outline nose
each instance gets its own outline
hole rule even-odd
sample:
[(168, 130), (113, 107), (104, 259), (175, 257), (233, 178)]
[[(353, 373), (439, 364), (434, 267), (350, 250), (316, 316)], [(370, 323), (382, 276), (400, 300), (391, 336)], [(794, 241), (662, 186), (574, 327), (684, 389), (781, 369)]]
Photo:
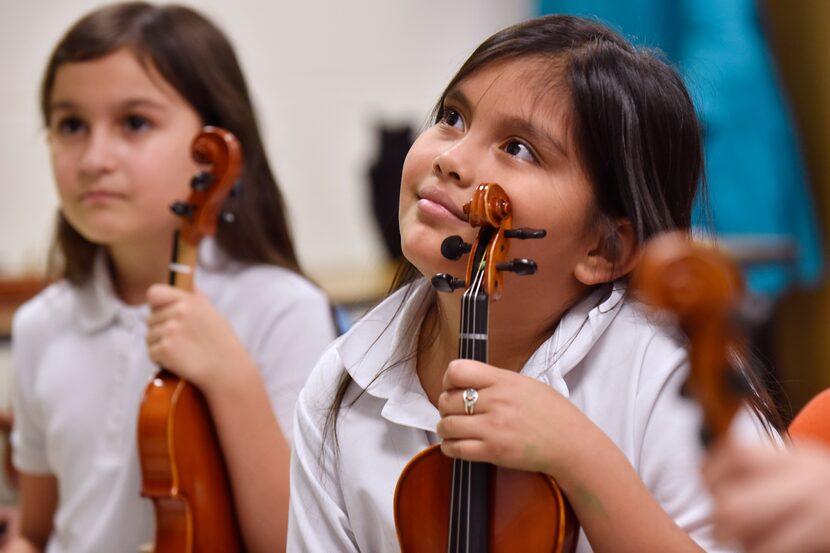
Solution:
[(90, 131), (80, 158), (79, 167), (82, 172), (87, 175), (92, 176), (110, 171), (114, 168), (116, 156), (115, 151), (116, 147), (114, 137), (110, 136), (106, 129), (99, 127), (93, 127)]
[(471, 146), (465, 138), (454, 143), (436, 155), (433, 162), (433, 172), (438, 176), (442, 178), (448, 179), (464, 189), (475, 184), (473, 176), (474, 172), (474, 162), (471, 153)]

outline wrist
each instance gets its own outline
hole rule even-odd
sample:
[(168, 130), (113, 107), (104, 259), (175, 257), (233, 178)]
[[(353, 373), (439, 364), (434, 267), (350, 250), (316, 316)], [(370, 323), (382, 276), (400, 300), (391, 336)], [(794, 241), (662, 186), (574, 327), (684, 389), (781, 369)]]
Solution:
[(196, 383), (211, 403), (218, 397), (237, 397), (244, 398), (253, 383), (260, 379), (259, 371), (254, 361), (243, 349), (232, 355), (224, 356), (218, 360), (213, 369), (204, 373), (208, 377), (204, 382)]

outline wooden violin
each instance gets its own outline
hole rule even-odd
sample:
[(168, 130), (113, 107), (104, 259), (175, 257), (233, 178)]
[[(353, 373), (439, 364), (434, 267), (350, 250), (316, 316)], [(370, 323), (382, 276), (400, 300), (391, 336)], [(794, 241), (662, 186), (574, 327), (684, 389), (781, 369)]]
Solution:
[(654, 238), (644, 247), (643, 256), (634, 272), (632, 282), (634, 291), (647, 303), (673, 314), (690, 341), (690, 373), (683, 392), (692, 396), (701, 404), (703, 415), (702, 442), (707, 446), (725, 435), (735, 415), (743, 405), (748, 384), (735, 362), (744, 358), (744, 344), (737, 321), (737, 313), (744, 290), (743, 280), (736, 264), (713, 248), (694, 244), (690, 236), (680, 232), (672, 232)]
[[(205, 398), (197, 388), (162, 367), (146, 387), (138, 418), (138, 446), (142, 476), (142, 495), (153, 500), (156, 519), (156, 533), (154, 549), (155, 553), (231, 553), (243, 550), (241, 531), (236, 517), (230, 483), (216, 430)], [(242, 164), (241, 148), (236, 138), (226, 130), (214, 127), (205, 127), (192, 143), (192, 156), (198, 164), (211, 166), (210, 172), (200, 172), (191, 180), (192, 191), (187, 202), (175, 202), (171, 208), (183, 220), (174, 236), (172, 260), (170, 264), (169, 283), (177, 288), (192, 291), (197, 258), (197, 247), (203, 236), (215, 234), (223, 204), (238, 180)]]
[[(433, 553), (437, 551), (487, 553), (537, 552), (554, 553), (574, 552), (577, 543), (578, 525), (575, 515), (555, 481), (546, 474), (507, 469), (487, 463), (472, 462), (446, 457), (437, 445), (421, 452), (409, 462), (400, 475), (395, 492), (394, 505), (395, 524), (402, 553)], [(472, 226), (481, 228), (473, 245), (467, 244), (458, 236), (451, 236), (442, 242), (442, 254), (452, 260), (470, 252), (464, 281), (442, 273), (432, 278), (432, 285), (445, 293), (464, 286), (458, 357), (488, 362), (488, 301), (500, 299), (503, 287), (503, 270), (527, 276), (536, 272), (536, 263), (526, 259), (507, 260), (509, 239), (542, 238), (545, 231), (512, 227), (511, 204), (503, 189), (495, 183), (478, 185), (471, 201), (463, 207)]]

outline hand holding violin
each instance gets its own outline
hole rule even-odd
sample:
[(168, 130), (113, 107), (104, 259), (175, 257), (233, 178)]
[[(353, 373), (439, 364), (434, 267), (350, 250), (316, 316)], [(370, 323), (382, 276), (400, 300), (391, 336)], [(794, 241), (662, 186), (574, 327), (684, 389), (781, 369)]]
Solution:
[(258, 375), (255, 364), (228, 322), (202, 293), (180, 290), (168, 285), (157, 284), (150, 287), (147, 297), (151, 312), (148, 321), (147, 345), (150, 357), (153, 361), (192, 382), (210, 398), (212, 389), (225, 392), (239, 380), (239, 371), (246, 371), (252, 375)]
[[(586, 438), (593, 431), (599, 431), (572, 403), (548, 385), (515, 372), (494, 367), (477, 361), (460, 359), (451, 362), (444, 376), (444, 392), (440, 395), (438, 407), (442, 418), (436, 431), (443, 439), (442, 452), (449, 457), (485, 462), (514, 469), (548, 474), (559, 479), (562, 467), (568, 464), (567, 456), (573, 451), (573, 444)], [(472, 387), (479, 394), (472, 414), (465, 412), (464, 392)]]

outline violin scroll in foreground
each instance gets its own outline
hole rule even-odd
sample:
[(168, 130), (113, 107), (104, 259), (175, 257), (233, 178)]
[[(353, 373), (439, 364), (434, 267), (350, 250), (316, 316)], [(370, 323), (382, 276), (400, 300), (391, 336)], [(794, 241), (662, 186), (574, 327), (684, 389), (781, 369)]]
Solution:
[(744, 290), (743, 280), (737, 266), (726, 256), (713, 248), (694, 243), (691, 237), (684, 233), (672, 232), (653, 238), (644, 249), (643, 256), (633, 276), (634, 289), (645, 302), (673, 314), (690, 341), (690, 374), (683, 391), (694, 397), (702, 406), (704, 417), (701, 439), (706, 446), (726, 434), (733, 418), (743, 404), (748, 385), (735, 362), (744, 358), (744, 340), (741, 335), (738, 314)]

